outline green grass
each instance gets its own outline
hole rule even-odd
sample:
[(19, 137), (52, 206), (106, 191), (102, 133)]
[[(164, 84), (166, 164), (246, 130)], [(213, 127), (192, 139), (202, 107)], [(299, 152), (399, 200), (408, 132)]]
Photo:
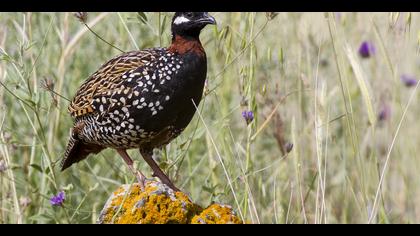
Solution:
[[(204, 99), (198, 107), (198, 112), (184, 133), (156, 155), (158, 162), (171, 177), (197, 203), (207, 205), (214, 201), (232, 205), (240, 216), (253, 223), (420, 223), (420, 155), (419, 93), (417, 87), (406, 88), (400, 80), (401, 73), (420, 75), (420, 15), (416, 13), (280, 13), (270, 21), (265, 13), (212, 13), (219, 25), (205, 28), (201, 36), (208, 58), (208, 79)], [(0, 223), (94, 223), (108, 196), (120, 185), (135, 180), (114, 150), (107, 150), (80, 163), (63, 172), (59, 172), (59, 164), (67, 143), (72, 121), (67, 111), (68, 102), (82, 82), (104, 62), (120, 52), (100, 40), (70, 13), (2, 13), (0, 17), (0, 156), (0, 167)], [(88, 24), (96, 33), (118, 48), (126, 51), (170, 44), (170, 13), (89, 13)], [(378, 50), (373, 57), (364, 60), (356, 54), (362, 40), (371, 40)], [(67, 197), (63, 207), (51, 207), (49, 197), (64, 189)], [(135, 149), (128, 152), (136, 161), (137, 167), (150, 176), (151, 171)], [(391, 117), (381, 122), (376, 118), (385, 104), (391, 108)], [(240, 114), (244, 110), (252, 110), (255, 114), (255, 120), (248, 126)], [(294, 143), (291, 153), (285, 152), (285, 143)], [(46, 86), (52, 88), (57, 94), (47, 90)]]

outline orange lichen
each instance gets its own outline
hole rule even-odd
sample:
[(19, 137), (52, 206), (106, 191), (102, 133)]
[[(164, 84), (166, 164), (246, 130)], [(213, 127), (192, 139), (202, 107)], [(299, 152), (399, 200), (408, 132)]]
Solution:
[(175, 192), (167, 186), (158, 182), (148, 182), (143, 192), (138, 184), (128, 185), (124, 185), (117, 189), (109, 199), (101, 213), (98, 223), (133, 224), (150, 224), (148, 223), (158, 224), (179, 223), (184, 224), (193, 223), (198, 224), (203, 223), (214, 224), (235, 223), (233, 224), (242, 223), (229, 206), (214, 204), (203, 210), (200, 206), (195, 204), (189, 199), (187, 195), (181, 192)]
[(212, 204), (201, 212), (201, 213), (193, 217), (191, 224), (241, 224), (243, 223), (240, 219), (235, 213), (230, 206), (227, 206), (219, 204)]
[(188, 196), (181, 192), (174, 192), (165, 185), (156, 182), (146, 183), (145, 192), (142, 192), (138, 184), (134, 184), (127, 192), (128, 187), (124, 186), (118, 189), (111, 198), (111, 202), (107, 203), (105, 210), (101, 215), (100, 223), (132, 224), (135, 223), (145, 224), (152, 223), (158, 224), (177, 223), (188, 223), (194, 215), (200, 208), (189, 200)]

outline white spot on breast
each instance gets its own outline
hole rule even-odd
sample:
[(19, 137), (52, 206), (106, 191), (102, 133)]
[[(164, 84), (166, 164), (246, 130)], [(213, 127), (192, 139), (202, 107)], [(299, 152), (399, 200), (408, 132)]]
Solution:
[(138, 105), (139, 101), (138, 99), (136, 100), (134, 100), (132, 104), (134, 106)]
[(139, 96), (139, 92), (138, 91), (134, 91), (134, 95), (137, 96)]
[(142, 87), (144, 85), (143, 82), (139, 81), (138, 84), (139, 87)]
[(153, 107), (154, 104), (152, 102), (150, 103), (149, 103), (148, 107)]
[(165, 99), (167, 102), (170, 98), (171, 97), (167, 95), (165, 98)]
[(157, 113), (157, 111), (153, 111), (152, 116), (156, 115)]
[(125, 97), (121, 97), (120, 100), (123, 104), (124, 104), (126, 100), (125, 101)]
[(145, 100), (145, 98), (143, 96), (141, 99), (140, 97), (140, 102), (144, 102)]

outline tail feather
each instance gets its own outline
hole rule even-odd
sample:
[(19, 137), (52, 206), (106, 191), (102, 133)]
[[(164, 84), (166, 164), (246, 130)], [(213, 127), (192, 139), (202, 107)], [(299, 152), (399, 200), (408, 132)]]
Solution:
[(71, 135), (65, 152), (63, 160), (61, 162), (61, 171), (65, 170), (73, 164), (78, 162), (86, 158), (90, 153), (96, 154), (103, 150), (104, 149), (102, 146), (94, 144), (87, 144), (73, 135)]

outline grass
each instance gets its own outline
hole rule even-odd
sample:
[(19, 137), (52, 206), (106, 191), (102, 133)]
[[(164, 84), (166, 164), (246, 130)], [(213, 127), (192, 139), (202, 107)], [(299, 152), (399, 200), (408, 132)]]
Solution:
[[(208, 205), (214, 201), (232, 205), (241, 217), (253, 223), (420, 223), (420, 217), (420, 157), (418, 153), (420, 147), (419, 98), (418, 86), (407, 88), (398, 78), (404, 73), (420, 76), (420, 15), (415, 13), (281, 13), (267, 17), (266, 13), (212, 13), (218, 21), (217, 27), (210, 26), (203, 30), (201, 38), (208, 57), (208, 77), (204, 98), (197, 108), (198, 112), (184, 133), (164, 150), (155, 152), (157, 161), (197, 204)], [(3, 13), (0, 20), (0, 223), (94, 223), (108, 196), (122, 184), (134, 182), (133, 177), (114, 150), (107, 150), (76, 165), (64, 172), (59, 172), (59, 163), (64, 152), (72, 122), (67, 110), (68, 102), (82, 82), (103, 63), (119, 53), (117, 49), (105, 43), (69, 13)], [(114, 46), (125, 51), (170, 44), (169, 24), (172, 13), (89, 13), (88, 24), (91, 29)], [(371, 41), (377, 48), (376, 55), (366, 59), (359, 57), (357, 50), (363, 40)], [(48, 199), (62, 190), (67, 193), (63, 207), (52, 207)], [(150, 176), (150, 169), (135, 149), (128, 152), (136, 161), (137, 167)], [(254, 111), (255, 119), (248, 126), (240, 113), (245, 110)], [(383, 120), (378, 120), (378, 115), (385, 105), (391, 108), (391, 113)], [(293, 149), (288, 153), (285, 147), (293, 143)]]

